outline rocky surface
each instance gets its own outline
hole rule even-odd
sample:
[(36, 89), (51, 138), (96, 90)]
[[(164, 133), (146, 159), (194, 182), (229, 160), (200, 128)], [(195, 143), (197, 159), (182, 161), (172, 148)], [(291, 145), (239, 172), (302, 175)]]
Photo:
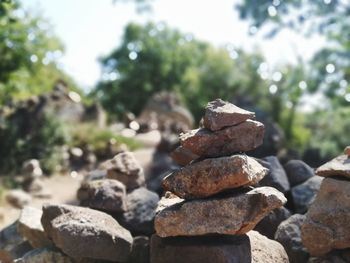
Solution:
[(157, 194), (142, 187), (134, 190), (134, 191), (127, 195), (127, 211), (123, 213), (123, 214), (119, 221), (122, 225), (128, 229), (133, 233), (150, 235), (150, 234), (154, 233), (154, 222), (155, 212), (159, 200), (159, 196)]
[(224, 101), (220, 99), (216, 99), (216, 100), (209, 102), (206, 107), (205, 114), (203, 120), (204, 127), (212, 131), (216, 131), (228, 126), (233, 126), (243, 122), (249, 119), (255, 119), (255, 113), (253, 112), (247, 111), (238, 107), (231, 103)]
[(27, 253), (22, 257), (14, 261), (14, 263), (66, 263), (74, 263), (77, 261), (75, 261), (64, 254), (58, 250), (54, 249), (43, 248), (39, 248), (30, 251)]
[(309, 259), (308, 263), (346, 263), (350, 262), (350, 249), (345, 249), (341, 250), (333, 250), (333, 251), (328, 253), (325, 255), (317, 257), (313, 257)]
[(129, 231), (120, 226), (112, 217), (102, 212), (86, 208), (82, 208), (66, 205), (62, 206), (54, 205), (48, 205), (43, 207), (43, 213), (42, 220), (45, 231), (53, 241), (56, 246), (61, 249), (64, 253), (73, 258), (78, 260), (86, 258), (106, 260), (122, 262), (126, 261), (130, 253), (132, 244), (132, 237)]
[(237, 188), (243, 186), (256, 185), (269, 171), (252, 158), (245, 155), (232, 155), (234, 156), (207, 159), (190, 164), (171, 174), (164, 178), (162, 185), (165, 190), (173, 192), (178, 196), (185, 199), (197, 198), (201, 198), (210, 196), (228, 189)]
[(41, 223), (42, 210), (27, 206), (22, 209), (17, 225), (17, 228), (22, 237), (29, 241), (30, 244), (35, 248), (50, 246), (52, 245), (51, 241), (47, 238)]
[(121, 182), (126, 186), (127, 190), (131, 190), (139, 187), (145, 185), (145, 178), (144, 174), (143, 169), (134, 156), (132, 152), (123, 152), (116, 155), (113, 159), (109, 160), (101, 166), (107, 170), (107, 178), (117, 180)]
[(279, 225), (275, 235), (275, 240), (283, 245), (289, 257), (289, 261), (292, 263), (303, 263), (308, 261), (309, 255), (302, 243), (301, 234), (301, 227), (305, 220), (305, 215), (298, 214), (294, 214), (286, 220)]
[(316, 173), (317, 175), (326, 177), (331, 176), (338, 176), (350, 178), (350, 158), (346, 155), (341, 155), (337, 157), (328, 162), (316, 169)]
[(154, 234), (151, 239), (151, 263), (176, 263), (180, 262), (189, 263), (199, 262), (206, 263), (213, 263), (211, 262), (222, 263), (270, 263), (274, 262), (283, 263), (288, 263), (288, 257), (282, 246), (277, 242), (266, 238), (255, 231), (249, 231), (246, 235), (238, 236), (183, 237), (161, 238)]
[(289, 160), (284, 166), (284, 168), (288, 177), (289, 182), (291, 186), (291, 187), (295, 186), (304, 182), (315, 175), (313, 169), (301, 160)]
[(127, 207), (126, 194), (126, 188), (124, 184), (116, 180), (110, 179), (103, 179), (101, 180), (93, 180), (95, 181), (84, 182), (78, 191), (77, 196), (83, 206), (87, 206), (94, 209), (101, 210), (113, 213), (122, 212), (126, 211)]
[(331, 178), (325, 178), (322, 183), (320, 190), (314, 202), (307, 212), (305, 222), (302, 227), (302, 240), (305, 247), (311, 255), (320, 255), (325, 254), (333, 249), (341, 249), (350, 247), (350, 230), (349, 226), (350, 216), (350, 182), (346, 180), (342, 180)]
[(193, 236), (211, 234), (225, 234), (230, 235), (243, 234), (254, 228), (260, 220), (274, 209), (282, 206), (287, 201), (282, 193), (270, 187), (257, 188), (245, 193), (235, 194), (230, 193), (223, 196), (207, 199), (195, 200), (184, 202), (184, 200), (173, 195), (162, 198), (158, 206), (155, 221), (155, 226), (156, 232), (160, 237), (179, 236)]
[(268, 173), (259, 183), (260, 186), (268, 186), (273, 187), (280, 191), (284, 193), (290, 190), (290, 186), (287, 175), (286, 174), (284, 170), (277, 157), (273, 156), (268, 156), (259, 161), (261, 162), (260, 163), (270, 171)]
[(318, 176), (314, 176), (309, 179), (303, 183), (292, 188), (291, 191), (292, 201), (293, 199), (294, 210), (298, 213), (302, 214), (306, 212), (311, 204), (312, 204), (318, 192), (322, 182), (323, 178)]
[(181, 146), (180, 146), (170, 153), (171, 158), (178, 164), (182, 166), (184, 166), (190, 163), (194, 160), (200, 157), (189, 150)]
[(145, 236), (136, 236), (133, 240), (132, 250), (127, 262), (134, 263), (149, 263), (150, 261), (150, 242), (149, 237)]
[(243, 152), (255, 149), (257, 147), (262, 144), (264, 132), (264, 125), (258, 121), (248, 120), (235, 126), (228, 127), (218, 131), (213, 132), (205, 128), (201, 128), (196, 130), (192, 130), (188, 132), (180, 134), (180, 144), (185, 148), (197, 155), (203, 157), (214, 157), (230, 155), (239, 152)]
[(276, 231), (281, 222), (282, 222), (291, 216), (291, 214), (289, 210), (284, 207), (279, 208), (275, 209), (266, 216), (258, 223), (254, 229), (255, 230), (259, 232), (261, 234), (269, 238), (270, 239), (274, 239)]

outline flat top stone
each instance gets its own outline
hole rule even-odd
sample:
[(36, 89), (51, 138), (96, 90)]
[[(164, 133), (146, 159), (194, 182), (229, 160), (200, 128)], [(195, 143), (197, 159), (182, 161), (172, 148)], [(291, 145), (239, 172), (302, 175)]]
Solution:
[(155, 224), (156, 233), (161, 237), (176, 236), (193, 236), (211, 234), (225, 234), (230, 235), (243, 234), (253, 229), (258, 222), (270, 212), (274, 209), (282, 206), (287, 201), (282, 193), (271, 187), (260, 187), (247, 192), (239, 193), (228, 193), (212, 198), (186, 201), (172, 194), (162, 198), (156, 211)]
[(248, 119), (255, 119), (255, 113), (253, 112), (247, 111), (234, 105), (234, 104), (224, 101), (220, 99), (215, 99), (217, 100), (212, 101), (207, 104), (205, 114), (203, 119), (203, 123), (205, 127), (213, 131), (219, 130), (223, 128), (228, 126), (232, 126), (243, 122)]
[(337, 157), (319, 167), (316, 171), (317, 175), (326, 177), (331, 176), (339, 176), (346, 177), (350, 178), (350, 158), (346, 155), (341, 155)]
[(265, 168), (252, 158), (245, 155), (234, 155), (228, 157), (212, 158), (190, 164), (174, 172), (163, 179), (163, 188), (174, 193), (180, 197), (186, 199), (207, 197), (223, 191), (229, 189), (237, 188), (243, 186), (255, 185), (258, 182), (268, 173), (268, 169)]
[(40, 231), (44, 231), (41, 222), (42, 211), (43, 210), (28, 206), (25, 206), (21, 211), (21, 213), (18, 222), (19, 225), (23, 225), (31, 229), (39, 230)]
[(191, 152), (202, 157), (216, 157), (228, 155), (231, 155), (238, 152), (246, 152), (255, 149), (263, 143), (264, 131), (264, 126), (262, 123), (249, 119), (237, 125), (228, 127), (218, 131), (213, 132), (208, 129), (204, 128), (193, 130), (180, 134), (179, 138), (181, 146), (187, 149)]

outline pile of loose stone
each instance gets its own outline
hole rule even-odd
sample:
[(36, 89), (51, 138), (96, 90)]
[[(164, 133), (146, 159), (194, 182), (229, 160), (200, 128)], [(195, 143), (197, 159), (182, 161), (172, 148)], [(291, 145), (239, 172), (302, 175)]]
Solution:
[(301, 227), (301, 232), (303, 244), (312, 256), (318, 256), (318, 258), (311, 258), (310, 262), (350, 262), (350, 171), (350, 146), (344, 150), (344, 154), (339, 156), (318, 168), (316, 174), (325, 178), (322, 182), (320, 189), (313, 203), (306, 214), (303, 225)]
[(19, 220), (0, 232), (0, 262), (37, 263), (56, 262), (60, 263), (83, 262), (93, 263), (102, 262), (149, 262), (149, 243), (148, 236), (154, 232), (153, 222), (155, 214), (155, 209), (159, 200), (159, 196), (145, 188), (145, 180), (143, 170), (131, 152), (122, 152), (101, 165), (99, 172), (95, 171), (94, 175), (83, 183), (77, 194), (81, 206), (54, 204), (48, 204), (39, 209), (27, 206), (23, 208)]
[(249, 187), (257, 184), (269, 171), (254, 159), (242, 153), (254, 149), (262, 143), (264, 131), (263, 124), (254, 120), (254, 113), (241, 109), (230, 103), (218, 99), (207, 104), (204, 120), (204, 128), (190, 131), (179, 136), (182, 149), (178, 149), (178, 158), (183, 151), (188, 156), (198, 155), (198, 159), (191, 162), (184, 167), (167, 176), (163, 181), (163, 188), (168, 191), (158, 204), (155, 220), (156, 235), (152, 235), (151, 246), (151, 262), (288, 262), (288, 258), (282, 246), (278, 243), (264, 237), (252, 230), (260, 220), (273, 210), (282, 206), (286, 201), (284, 195), (273, 187)]

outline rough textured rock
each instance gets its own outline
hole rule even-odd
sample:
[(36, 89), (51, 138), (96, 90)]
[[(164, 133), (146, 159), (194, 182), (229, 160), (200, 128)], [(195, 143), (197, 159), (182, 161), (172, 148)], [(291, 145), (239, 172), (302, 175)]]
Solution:
[(350, 158), (346, 155), (341, 155), (337, 157), (328, 162), (316, 169), (316, 173), (317, 175), (326, 177), (331, 176), (340, 176), (350, 178)]
[(220, 99), (216, 99), (216, 100), (209, 102), (206, 107), (205, 114), (203, 120), (204, 127), (212, 131), (216, 131), (228, 126), (233, 126), (243, 122), (249, 119), (255, 119), (255, 113), (248, 111), (238, 107), (231, 103), (224, 101)]
[(255, 149), (257, 147), (262, 144), (264, 133), (264, 125), (258, 121), (248, 120), (235, 126), (233, 126), (214, 132), (204, 128), (199, 129), (180, 134), (180, 144), (185, 148), (189, 150), (193, 153), (202, 157), (215, 157), (229, 155), (239, 152), (244, 152)]
[(330, 252), (325, 255), (318, 257), (313, 257), (309, 259), (308, 263), (349, 263), (350, 261), (350, 249), (345, 249), (343, 250), (334, 250)]
[(170, 153), (171, 158), (178, 164), (182, 166), (184, 166), (188, 164), (199, 157), (199, 156), (193, 153), (189, 150), (181, 146), (180, 146)]
[(0, 262), (5, 263), (11, 263), (16, 259), (22, 256), (26, 253), (32, 249), (32, 248), (28, 241), (24, 241), (23, 237), (18, 233), (17, 226), (17, 222), (14, 222), (14, 223), (1, 230), (0, 235)]
[(52, 245), (51, 241), (47, 238), (41, 223), (42, 210), (35, 208), (27, 206), (22, 209), (17, 225), (18, 232), (26, 239), (27, 239), (34, 248), (38, 248)]
[(288, 263), (288, 257), (282, 246), (277, 242), (266, 238), (255, 231), (249, 231), (247, 235), (237, 236), (221, 236), (199, 237), (184, 237), (162, 238), (154, 234), (151, 239), (151, 263), (176, 263), (180, 262), (187, 263), (193, 263), (197, 262), (206, 263), (270, 263), (274, 262), (279, 263)]
[(330, 178), (325, 178), (322, 182), (320, 189), (314, 202), (309, 209), (306, 215), (306, 220), (302, 227), (302, 236), (303, 244), (311, 255), (321, 255), (326, 253), (333, 249), (341, 249), (350, 247), (350, 230), (349, 226), (350, 218), (350, 181)]
[(313, 169), (301, 160), (289, 160), (284, 166), (284, 168), (288, 177), (289, 182), (291, 186), (292, 187), (296, 185), (300, 184), (304, 182), (315, 175)]
[(117, 180), (121, 182), (126, 186), (127, 190), (131, 190), (139, 187), (145, 185), (145, 178), (144, 174), (143, 169), (135, 158), (132, 152), (123, 152), (116, 155), (113, 159), (109, 160), (101, 166), (107, 170), (107, 178)]
[(155, 212), (159, 200), (159, 196), (155, 193), (144, 188), (138, 188), (127, 195), (127, 205), (128, 209), (123, 214), (119, 221), (125, 228), (129, 229), (132, 233), (149, 235), (154, 233), (154, 222)]
[(22, 208), (30, 203), (32, 199), (31, 196), (22, 190), (18, 189), (14, 190), (12, 190), (8, 192), (5, 196), (6, 201), (13, 206), (17, 208)]
[(290, 217), (291, 215), (290, 211), (284, 207), (279, 208), (275, 209), (271, 212), (259, 222), (256, 226), (254, 230), (258, 231), (261, 234), (269, 238), (270, 239), (274, 239), (275, 233), (280, 223)]
[(265, 168), (252, 158), (245, 155), (232, 155), (234, 156), (207, 159), (187, 165), (164, 178), (162, 185), (164, 189), (173, 192), (178, 196), (185, 199), (196, 198), (201, 198), (210, 196), (228, 189), (237, 188), (243, 186), (255, 185), (257, 183), (268, 173), (268, 169)]
[(131, 251), (132, 239), (131, 233), (122, 227), (110, 216), (102, 212), (86, 208), (82, 208), (66, 205), (62, 206), (56, 205), (48, 205), (43, 208), (43, 213), (42, 220), (44, 228), (57, 247), (61, 249), (64, 253), (73, 258), (78, 259), (89, 258), (94, 259), (98, 259), (122, 262), (126, 261)]
[(263, 166), (269, 169), (269, 172), (259, 183), (260, 186), (270, 186), (275, 188), (283, 193), (284, 193), (290, 190), (290, 185), (286, 174), (284, 170), (277, 157), (273, 156), (268, 156), (259, 161)]
[(150, 241), (148, 237), (146, 236), (136, 236), (133, 240), (132, 250), (127, 262), (134, 263), (149, 263), (150, 261)]
[(159, 203), (155, 220), (155, 226), (156, 232), (160, 237), (177, 236), (187, 236), (213, 234), (226, 234), (230, 235), (239, 234), (243, 234), (254, 228), (261, 219), (274, 209), (282, 206), (287, 201), (282, 193), (270, 187), (257, 188), (245, 193), (227, 193), (217, 197), (209, 199), (194, 200), (186, 202), (182, 199), (173, 195), (166, 195)]
[(318, 192), (322, 182), (323, 178), (318, 176), (314, 176), (309, 179), (303, 183), (292, 188), (291, 193), (295, 211), (298, 213), (302, 214), (306, 212), (314, 200)]
[(294, 214), (286, 220), (279, 225), (275, 235), (275, 240), (283, 245), (288, 255), (289, 259), (291, 263), (306, 263), (309, 257), (309, 255), (302, 243), (301, 234), (301, 227), (305, 220), (305, 215), (298, 214)]
[(13, 263), (51, 263), (49, 262), (56, 263), (74, 263), (73, 259), (71, 259), (67, 256), (65, 255), (61, 252), (57, 250), (45, 248), (39, 248), (30, 251), (23, 256), (22, 258), (15, 260), (15, 262)]
[(126, 188), (124, 184), (116, 180), (108, 179), (103, 179), (101, 180), (96, 180), (83, 183), (77, 193), (78, 198), (83, 206), (87, 206), (94, 209), (101, 210), (114, 213), (115, 212), (121, 212), (126, 211), (127, 207), (126, 200)]

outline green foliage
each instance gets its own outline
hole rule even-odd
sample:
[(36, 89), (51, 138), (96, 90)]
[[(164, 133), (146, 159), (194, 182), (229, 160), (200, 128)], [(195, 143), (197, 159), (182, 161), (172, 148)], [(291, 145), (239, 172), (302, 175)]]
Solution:
[(248, 55), (231, 47), (225, 48), (215, 48), (204, 42), (196, 40), (190, 34), (184, 34), (165, 25), (149, 23), (145, 26), (130, 24), (126, 27), (121, 45), (109, 55), (101, 60), (105, 78), (99, 83), (94, 92), (100, 99), (105, 108), (112, 114), (120, 114), (127, 110), (138, 114), (144, 106), (150, 96), (159, 91), (175, 91), (183, 100), (198, 119), (201, 114), (204, 105), (210, 100), (220, 97), (229, 100), (238, 95), (247, 95), (257, 99), (267, 95), (267, 84), (262, 80), (257, 72), (258, 67), (263, 60), (259, 54)]
[(52, 34), (52, 29), (48, 22), (43, 19), (40, 15), (34, 15), (29, 13), (21, 7), (20, 2), (15, 0), (0, 1), (0, 105), (12, 99), (22, 99), (34, 95), (43, 93), (52, 89), (54, 83), (59, 79), (66, 81), (72, 89), (78, 90), (71, 78), (60, 69), (57, 63), (57, 59), (62, 55), (63, 50), (63, 46), (59, 39)]
[(117, 135), (107, 128), (99, 128), (92, 124), (88, 123), (82, 123), (72, 126), (68, 126), (69, 133), (71, 137), (68, 143), (69, 147), (80, 147), (84, 146), (89, 145), (97, 152), (103, 152), (106, 148), (107, 143), (112, 139), (114, 139), (118, 145), (126, 144), (131, 151), (135, 150), (142, 147), (142, 143), (139, 142), (134, 139), (125, 137), (120, 135)]
[(39, 120), (31, 120), (36, 122), (33, 129), (36, 132), (24, 133), (20, 130), (20, 126), (8, 119), (4, 121), (4, 125), (0, 129), (0, 174), (15, 173), (19, 171), (23, 162), (29, 159), (35, 158), (40, 160), (44, 169), (50, 167), (46, 165), (57, 150), (57, 146), (63, 145), (67, 139), (63, 124), (52, 116), (44, 116)]

